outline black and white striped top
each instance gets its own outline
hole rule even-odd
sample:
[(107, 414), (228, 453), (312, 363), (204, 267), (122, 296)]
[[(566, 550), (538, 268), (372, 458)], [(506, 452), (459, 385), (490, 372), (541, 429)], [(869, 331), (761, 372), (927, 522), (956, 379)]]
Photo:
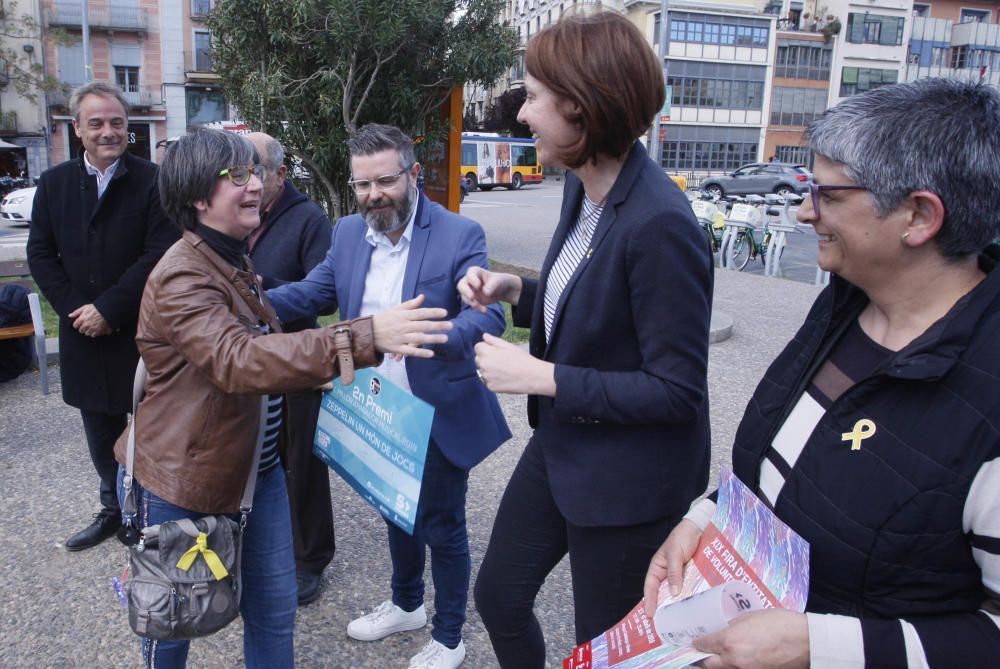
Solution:
[(544, 319), (546, 342), (550, 338), (556, 310), (561, 295), (569, 280), (590, 248), (591, 241), (603, 208), (585, 196), (578, 219), (567, 236), (558, 256), (551, 269), (547, 279), (544, 298)]

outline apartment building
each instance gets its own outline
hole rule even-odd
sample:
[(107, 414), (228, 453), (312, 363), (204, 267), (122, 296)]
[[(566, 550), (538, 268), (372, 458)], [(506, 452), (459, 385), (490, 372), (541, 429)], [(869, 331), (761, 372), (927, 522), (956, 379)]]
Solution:
[[(670, 113), (668, 122), (662, 126), (659, 144), (661, 148), (660, 162), (667, 171), (730, 171), (744, 164), (760, 160), (768, 122), (776, 30), (776, 16), (763, 13), (751, 2), (710, 3), (689, 1), (670, 3), (667, 31), (666, 80)], [(625, 2), (626, 13), (647, 34), (653, 48), (659, 50), (660, 32), (660, 3), (655, 0)]]
[(166, 115), (162, 95), (162, 55), (160, 15), (160, 0), (88, 0), (89, 58), (85, 57), (82, 35), (83, 20), (82, 3), (77, 0), (41, 0), (44, 29), (50, 30), (58, 28), (79, 40), (72, 44), (62, 44), (45, 39), (46, 71), (56, 76), (63, 85), (62, 90), (47, 94), (51, 136), (50, 156), (53, 165), (75, 156), (81, 144), (73, 131), (68, 106), (69, 90), (89, 80), (103, 80), (115, 83), (122, 89), (131, 106), (128, 129), (129, 151), (146, 159), (153, 159), (155, 143), (166, 136)]
[(905, 80), (910, 81), (927, 77), (944, 77), (975, 81), (985, 81), (995, 86), (1000, 86), (1000, 2), (966, 2), (962, 0), (935, 0), (931, 2), (913, 4), (913, 24), (906, 61)]
[[(37, 0), (21, 0), (15, 3), (0, 1), (0, 26), (5, 34), (4, 49), (11, 49), (17, 61), (9, 64), (0, 54), (0, 141), (18, 148), (3, 148), (0, 152), (0, 176), (34, 178), (49, 167), (46, 133), (48, 123), (43, 90), (31, 83), (30, 67), (40, 64), (43, 56), (40, 23), (40, 8)], [(18, 90), (18, 84), (28, 85), (28, 95), (22, 95)]]
[(206, 24), (207, 15), (214, 6), (215, 0), (164, 0), (161, 12), (161, 22), (164, 32), (163, 65), (163, 85), (167, 124), (167, 138), (183, 135), (189, 127), (231, 120), (234, 116), (219, 86), (219, 76), (216, 71), (212, 43), (212, 36)]

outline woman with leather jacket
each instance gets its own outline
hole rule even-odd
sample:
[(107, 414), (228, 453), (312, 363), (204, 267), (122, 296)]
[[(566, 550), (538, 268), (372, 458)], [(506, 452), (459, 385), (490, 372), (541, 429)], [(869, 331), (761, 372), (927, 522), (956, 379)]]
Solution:
[[(285, 335), (259, 284), (246, 251), (246, 238), (258, 226), (264, 170), (251, 143), (234, 133), (199, 129), (169, 146), (159, 173), (159, 188), (165, 212), (184, 229), (182, 239), (172, 246), (150, 275), (143, 294), (136, 342), (148, 372), (144, 395), (136, 411), (134, 472), (140, 527), (211, 514), (237, 512), (259, 442), (260, 456), (253, 505), (243, 534), (241, 608), (246, 666), (270, 669), (294, 666), (293, 639), (297, 588), (286, 486), (278, 455), (282, 416), (282, 392), (318, 388), (338, 374), (349, 383), (355, 367), (376, 366), (384, 353), (432, 357), (425, 344), (444, 343), (449, 324), (430, 321), (446, 317), (445, 310), (420, 308), (421, 297), (371, 317)], [(185, 666), (190, 642), (142, 639), (143, 662), (159, 668)], [(115, 446), (118, 463), (125, 463), (127, 431)], [(261, 396), (268, 396), (266, 421), (261, 419)]]

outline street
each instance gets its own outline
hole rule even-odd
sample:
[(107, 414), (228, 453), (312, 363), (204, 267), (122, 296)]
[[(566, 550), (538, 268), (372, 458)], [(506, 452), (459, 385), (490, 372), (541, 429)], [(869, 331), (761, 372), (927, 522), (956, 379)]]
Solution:
[[(548, 176), (541, 185), (527, 185), (516, 191), (499, 188), (489, 191), (476, 191), (469, 194), (461, 207), (461, 213), (480, 222), (486, 233), (489, 256), (492, 260), (535, 270), (540, 269), (559, 218), (563, 181)], [(803, 226), (800, 233), (790, 233), (781, 261), (784, 278), (811, 283), (815, 280), (817, 238), (811, 227)], [(748, 264), (743, 273), (763, 275), (765, 266), (759, 256)]]

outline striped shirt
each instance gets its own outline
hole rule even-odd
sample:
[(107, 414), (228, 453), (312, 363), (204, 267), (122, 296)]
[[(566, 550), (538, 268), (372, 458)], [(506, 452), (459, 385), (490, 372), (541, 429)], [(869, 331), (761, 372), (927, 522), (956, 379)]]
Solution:
[(558, 256), (551, 269), (546, 282), (544, 301), (544, 319), (546, 342), (550, 339), (556, 310), (563, 291), (582, 260), (589, 250), (591, 241), (603, 208), (585, 196), (581, 208), (580, 215), (565, 240)]
[[(760, 465), (760, 493), (773, 507), (812, 433), (826, 412), (838, 398), (858, 381), (871, 374), (892, 352), (870, 339), (856, 321), (834, 347), (776, 434)], [(996, 634), (1000, 635), (1000, 457), (985, 462), (980, 468), (966, 498), (963, 515), (963, 531), (972, 538), (972, 556), (982, 573), (982, 580), (989, 597), (979, 612), (997, 627)], [(867, 669), (875, 654), (885, 654), (886, 648), (866, 648), (861, 619), (843, 615), (807, 613), (811, 669)], [(898, 620), (904, 642), (899, 649), (900, 655), (890, 666), (911, 669), (931, 669), (917, 627), (904, 620)], [(704, 530), (714, 513), (716, 504), (707, 498), (695, 502), (686, 516)]]
[[(278, 446), (282, 423), (282, 412), (284, 400), (284, 394), (268, 394), (267, 413), (264, 438), (261, 448), (261, 454), (258, 469), (258, 475), (279, 464), (280, 460)], [(273, 332), (268, 324), (258, 319), (259, 329), (264, 336)], [(253, 281), (249, 289), (260, 299), (257, 284)]]

